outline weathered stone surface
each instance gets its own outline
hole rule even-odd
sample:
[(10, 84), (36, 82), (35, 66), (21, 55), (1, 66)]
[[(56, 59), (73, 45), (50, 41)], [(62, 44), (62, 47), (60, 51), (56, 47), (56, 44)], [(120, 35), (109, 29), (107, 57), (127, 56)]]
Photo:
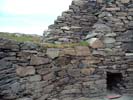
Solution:
[(119, 7), (115, 7), (113, 8), (107, 8), (104, 10), (111, 11), (120, 11), (120, 8)]
[(105, 51), (95, 50), (93, 50), (92, 54), (95, 55), (106, 56), (106, 55)]
[(33, 65), (40, 65), (49, 63), (51, 61), (47, 58), (42, 57), (34, 56), (35, 55), (31, 56), (30, 64)]
[(48, 81), (52, 79), (54, 79), (54, 74), (52, 73), (48, 74), (43, 76), (43, 80)]
[(129, 3), (131, 1), (129, 0), (119, 0), (123, 3)]
[(37, 100), (43, 100), (47, 99), (49, 95), (47, 94), (46, 94), (42, 96)]
[(89, 75), (94, 73), (95, 69), (93, 68), (83, 68), (81, 71), (82, 74)]
[(90, 100), (90, 98), (82, 97), (78, 98), (75, 100)]
[(78, 89), (71, 89), (69, 90), (64, 90), (60, 93), (63, 94), (74, 94), (72, 93), (76, 94), (77, 93), (78, 94), (82, 92)]
[(37, 45), (30, 42), (27, 42), (20, 45), (21, 50), (35, 50), (39, 47)]
[(63, 100), (73, 100), (73, 98), (71, 97), (65, 97), (67, 98), (63, 98)]
[(117, 41), (113, 38), (105, 38), (104, 41), (104, 43), (108, 44), (111, 43), (115, 43)]
[(103, 0), (97, 0), (98, 3), (103, 3)]
[(18, 51), (19, 49), (19, 43), (18, 43), (14, 41), (8, 40), (1, 38), (0, 39), (0, 49), (4, 49), (14, 51)]
[(35, 73), (35, 68), (33, 66), (29, 66), (25, 67), (18, 66), (16, 70), (17, 75), (21, 76), (34, 75)]
[(25, 98), (20, 98), (16, 100), (34, 100), (31, 98), (23, 97)]
[(85, 46), (77, 46), (75, 47), (76, 53), (76, 55), (79, 56), (85, 56), (90, 55), (90, 51), (89, 47)]
[(105, 24), (96, 24), (93, 26), (94, 30), (94, 31), (99, 32), (111, 32), (111, 28)]
[(103, 48), (104, 46), (103, 42), (97, 38), (92, 38), (88, 41), (90, 46), (90, 47), (95, 48)]
[(127, 71), (132, 72), (133, 72), (133, 68), (129, 68), (131, 69), (127, 69)]
[(63, 49), (63, 54), (68, 55), (76, 55), (76, 53), (74, 49), (75, 48), (67, 48)]
[(92, 64), (96, 64), (101, 62), (101, 59), (94, 57), (88, 57), (84, 60), (82, 60), (82, 63), (89, 65)]
[[(70, 6), (68, 11), (63, 12), (63, 14), (55, 20), (54, 24), (49, 26), (48, 33), (46, 33), (44, 37), (44, 41), (57, 44), (63, 44), (70, 43), (70, 48), (68, 44), (67, 48), (63, 47), (59, 48), (61, 52), (58, 51), (57, 48), (52, 48), (48, 49), (45, 45), (45, 42), (43, 47), (36, 45), (32, 43), (18, 43), (14, 41), (4, 39), (0, 39), (0, 99), (5, 100), (16, 100), (21, 97), (22, 98), (28, 97), (34, 100), (45, 100), (43, 99), (51, 100), (56, 99), (63, 100), (67, 99), (74, 100), (85, 100), (89, 97), (94, 97), (105, 96), (107, 92), (107, 88), (111, 82), (115, 83), (115, 80), (108, 82), (109, 75), (106, 73), (119, 74), (117, 73), (123, 74), (116, 81), (121, 81), (117, 83), (120, 89), (116, 89), (122, 93), (133, 94), (133, 59), (132, 55), (133, 47), (133, 35), (132, 37), (133, 30), (132, 17), (133, 7), (132, 0), (93, 0), (74, 0)], [(81, 46), (80, 42), (93, 38), (101, 40), (97, 42), (90, 43), (90, 47), (88, 46)], [(76, 43), (80, 45), (71, 47), (71, 43)], [(105, 46), (100, 46), (100, 42), (103, 42)], [(15, 65), (21, 66), (20, 69)], [(23, 69), (23, 68), (31, 67), (27, 69)], [(122, 81), (118, 80), (122, 78)]]
[(50, 85), (44, 88), (44, 93), (48, 94), (54, 89), (54, 85)]
[(106, 84), (106, 80), (104, 79), (100, 80), (97, 80), (95, 83), (99, 85), (101, 85)]
[(71, 76), (77, 77), (80, 76), (80, 70), (78, 69), (68, 69), (68, 74)]
[(41, 80), (41, 76), (39, 75), (33, 75), (35, 76), (31, 76), (27, 79), (31, 82), (40, 81)]
[(86, 39), (94, 38), (96, 36), (100, 34), (98, 33), (94, 33), (96, 32), (92, 33), (91, 33), (86, 36)]
[(49, 57), (53, 59), (59, 56), (59, 54), (60, 50), (58, 49), (52, 48), (48, 48), (46, 53)]
[(133, 21), (132, 21), (128, 23), (129, 28), (133, 29)]
[(60, 28), (63, 30), (70, 30), (70, 27), (66, 26)]
[(74, 5), (82, 6), (84, 4), (84, 0), (75, 0), (73, 1)]
[(110, 33), (105, 35), (108, 37), (115, 37), (116, 35), (116, 33)]

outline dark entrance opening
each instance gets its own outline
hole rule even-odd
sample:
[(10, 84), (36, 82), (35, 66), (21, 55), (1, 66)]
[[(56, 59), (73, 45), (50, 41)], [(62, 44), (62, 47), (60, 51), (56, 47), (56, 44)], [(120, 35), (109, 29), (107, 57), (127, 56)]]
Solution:
[(110, 91), (121, 94), (122, 93), (122, 89), (125, 88), (123, 79), (122, 78), (122, 74), (120, 73), (115, 73), (107, 72), (107, 89)]

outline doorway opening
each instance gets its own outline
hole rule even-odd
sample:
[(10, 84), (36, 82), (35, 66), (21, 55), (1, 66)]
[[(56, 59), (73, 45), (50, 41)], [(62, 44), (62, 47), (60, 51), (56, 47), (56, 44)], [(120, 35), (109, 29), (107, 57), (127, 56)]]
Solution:
[(107, 90), (112, 92), (121, 94), (123, 92), (121, 91), (124, 87), (125, 88), (123, 79), (121, 78), (123, 78), (121, 73), (115, 73), (107, 72)]

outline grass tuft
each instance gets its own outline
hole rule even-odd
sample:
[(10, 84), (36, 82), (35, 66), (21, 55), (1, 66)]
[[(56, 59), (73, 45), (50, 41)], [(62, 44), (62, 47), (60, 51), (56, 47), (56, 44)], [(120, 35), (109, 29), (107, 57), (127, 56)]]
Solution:
[(81, 41), (77, 43), (65, 43), (61, 44), (49, 43), (41, 43), (40, 39), (42, 38), (40, 36), (28, 35), (15, 33), (1, 32), (0, 33), (0, 38), (5, 38), (17, 41), (18, 42), (31, 42), (39, 45), (44, 47), (51, 48), (66, 48), (78, 46), (89, 46), (89, 43), (86, 41)]
[(27, 42), (40, 43), (40, 37), (38, 36), (27, 35), (23, 34), (20, 34), (16, 33), (18, 34), (14, 33), (0, 32), (0, 37), (3, 38), (14, 40), (20, 42)]

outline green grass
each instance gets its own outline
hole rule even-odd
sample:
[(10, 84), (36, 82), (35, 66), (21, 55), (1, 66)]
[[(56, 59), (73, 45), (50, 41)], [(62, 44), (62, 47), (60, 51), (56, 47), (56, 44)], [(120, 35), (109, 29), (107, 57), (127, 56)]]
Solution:
[(82, 41), (78, 43), (80, 44), (78, 45), (85, 46), (89, 46), (89, 43), (86, 41)]
[(73, 47), (71, 48), (78, 46), (89, 46), (89, 43), (85, 41), (82, 41), (78, 43), (71, 43), (61, 44), (47, 43), (43, 43), (42, 46), (44, 46), (48, 48), (66, 48)]
[(14, 33), (0, 32), (0, 38), (4, 38), (14, 40), (20, 42), (27, 42), (40, 43), (40, 37), (36, 36), (29, 35), (21, 34), (19, 36)]
[(62, 44), (48, 43), (41, 43), (40, 41), (40, 37), (38, 36), (34, 36), (30, 35), (20, 34), (16, 35), (15, 33), (1, 32), (0, 33), (0, 38), (4, 38), (14, 40), (18, 42), (30, 42), (35, 43), (41, 46), (49, 48), (66, 48), (78, 46), (89, 46), (89, 43), (85, 41), (81, 41), (78, 43), (70, 43)]

